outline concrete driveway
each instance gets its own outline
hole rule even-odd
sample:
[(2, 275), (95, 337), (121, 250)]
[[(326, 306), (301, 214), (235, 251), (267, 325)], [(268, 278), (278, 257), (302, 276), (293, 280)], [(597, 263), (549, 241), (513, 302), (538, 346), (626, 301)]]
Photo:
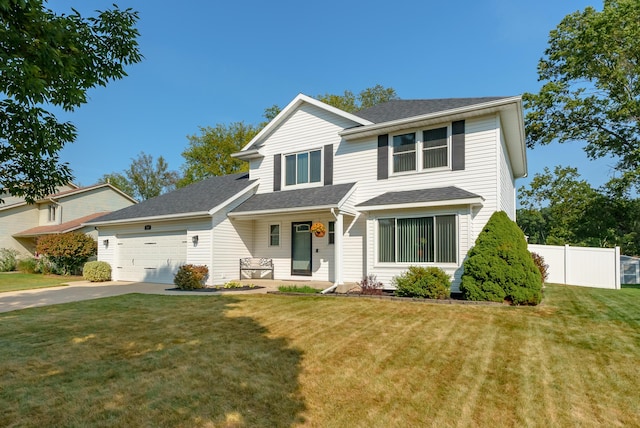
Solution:
[[(132, 293), (172, 295), (186, 295), (211, 296), (220, 295), (220, 292), (197, 292), (167, 291), (168, 287), (173, 289), (173, 285), (166, 284), (123, 282), (115, 282), (93, 283), (86, 281), (78, 281), (66, 286), (36, 289), (0, 293), (0, 312), (7, 312), (20, 309), (52, 305), (63, 303), (115, 296)], [(254, 292), (266, 292), (265, 288)]]

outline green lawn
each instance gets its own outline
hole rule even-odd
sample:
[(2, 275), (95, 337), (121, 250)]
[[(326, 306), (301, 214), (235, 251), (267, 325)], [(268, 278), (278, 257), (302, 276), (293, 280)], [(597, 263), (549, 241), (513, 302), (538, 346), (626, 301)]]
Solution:
[(0, 314), (0, 424), (4, 426), (311, 426), (316, 427), (467, 426), (640, 426), (640, 289), (604, 290), (548, 285), (541, 307), (520, 307), (430, 304), (373, 299), (270, 295), (180, 296), (131, 295)]
[(0, 273), (0, 293), (10, 291), (16, 291), (30, 289), (50, 287), (64, 285), (68, 284), (74, 281), (81, 281), (83, 277), (73, 276), (45, 275), (39, 274), (31, 274), (10, 272), (8, 273)]

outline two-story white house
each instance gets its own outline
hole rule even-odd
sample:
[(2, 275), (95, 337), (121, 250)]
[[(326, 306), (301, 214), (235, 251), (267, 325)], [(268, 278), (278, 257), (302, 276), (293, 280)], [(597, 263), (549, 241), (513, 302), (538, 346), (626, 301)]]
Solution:
[[(184, 263), (205, 264), (210, 268), (209, 285), (238, 279), (240, 257), (273, 258), (275, 279), (331, 281), (335, 284), (360, 281), (366, 274), (374, 274), (390, 289), (392, 278), (412, 265), (439, 266), (451, 275), (456, 290), (467, 252), (492, 213), (501, 209), (515, 220), (515, 180), (527, 173), (521, 97), (505, 97), (391, 101), (351, 114), (300, 94), (250, 142), (234, 156), (249, 163), (249, 173), (215, 177), (89, 222), (99, 230), (99, 258), (112, 264), (115, 279), (171, 283), (177, 266)], [(322, 223), (328, 232), (321, 238), (309, 232), (314, 223)]]

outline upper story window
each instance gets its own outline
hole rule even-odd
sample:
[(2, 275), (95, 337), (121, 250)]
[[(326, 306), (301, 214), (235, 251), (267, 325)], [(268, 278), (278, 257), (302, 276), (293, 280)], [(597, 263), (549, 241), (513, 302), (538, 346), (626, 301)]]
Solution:
[(287, 186), (321, 182), (322, 160), (322, 150), (316, 150), (301, 152), (293, 154), (285, 155), (285, 185)]
[(411, 171), (423, 171), (435, 168), (445, 168), (449, 166), (450, 141), (451, 131), (448, 126), (425, 130), (419, 133), (410, 133), (393, 136), (392, 157), (392, 169), (393, 173), (399, 173)]
[(56, 220), (56, 206), (52, 204), (48, 205), (48, 221), (51, 222), (55, 222)]

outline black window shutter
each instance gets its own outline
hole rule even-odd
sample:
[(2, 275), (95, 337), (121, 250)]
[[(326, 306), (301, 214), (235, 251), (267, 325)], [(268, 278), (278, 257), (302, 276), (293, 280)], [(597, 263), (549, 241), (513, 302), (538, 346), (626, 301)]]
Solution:
[(282, 174), (281, 167), (281, 156), (280, 154), (276, 154), (275, 156), (274, 154), (274, 175), (273, 190), (276, 191), (280, 191), (281, 189), (281, 172)]
[(452, 170), (465, 170), (465, 120), (460, 121), (456, 121), (452, 123)]
[(333, 184), (333, 145), (329, 144), (324, 146), (324, 186), (328, 186)]
[(387, 179), (388, 177), (388, 151), (389, 153), (388, 144), (388, 134), (378, 135), (378, 149), (377, 176), (378, 180)]

